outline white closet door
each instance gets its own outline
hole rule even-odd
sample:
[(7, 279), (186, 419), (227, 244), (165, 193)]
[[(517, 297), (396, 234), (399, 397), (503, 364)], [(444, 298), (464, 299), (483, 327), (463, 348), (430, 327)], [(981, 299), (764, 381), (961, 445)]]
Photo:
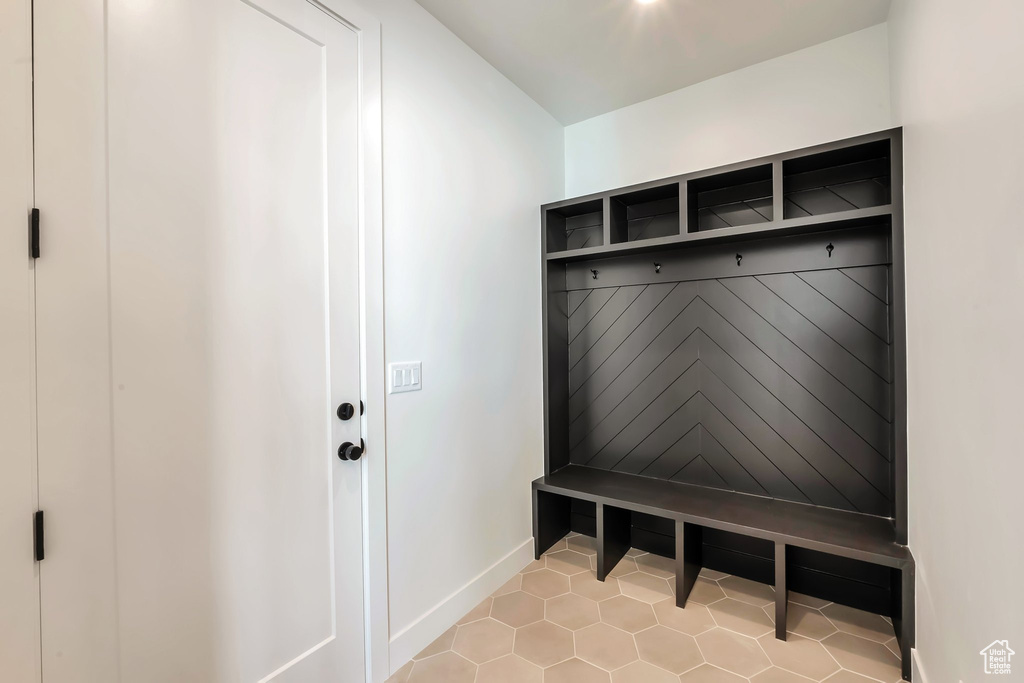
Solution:
[[(113, 655), (122, 682), (362, 681), (364, 672), (362, 501), (363, 461), (342, 461), (337, 454), (342, 442), (360, 444), (359, 280), (359, 47), (357, 34), (337, 18), (305, 0), (107, 0), (104, 14), (105, 82), (87, 84), (105, 94), (93, 109), (58, 105), (77, 91), (45, 87), (46, 131), (57, 138), (78, 125), (102, 131), (106, 162), (81, 174), (83, 206), (105, 201), (106, 225), (89, 215), (83, 255), (65, 252), (41, 273), (40, 306), (48, 310), (40, 347), (51, 361), (39, 407), (55, 439), (40, 450), (41, 488), (55, 534), (68, 539), (67, 553), (43, 564), (43, 663), (48, 681), (100, 681)], [(82, 368), (67, 363), (78, 340), (92, 348), (103, 329), (83, 324), (97, 336), (70, 340), (67, 321), (55, 314), (81, 296), (101, 321), (105, 312), (92, 286), (109, 288), (109, 367), (94, 368), (99, 377), (82, 378)], [(102, 437), (67, 412), (57, 375), (63, 365), (72, 373), (67, 390), (99, 401), (81, 408), (102, 425), (105, 410), (112, 454), (104, 472)], [(111, 508), (82, 500), (95, 492), (75, 492), (72, 478), (110, 490)], [(42, 40), (57, 41), (70, 18), (48, 8)], [(104, 551), (75, 545), (89, 532), (116, 557), (105, 591)], [(74, 247), (75, 217), (65, 201), (54, 228)], [(88, 431), (85, 453), (66, 452), (68, 424)], [(71, 567), (76, 554), (87, 557), (88, 580), (76, 596)], [(100, 612), (94, 645), (81, 630), (92, 605)], [(81, 262), (96, 264), (97, 225), (105, 228), (102, 274)], [(46, 176), (70, 184), (50, 150)], [(111, 603), (116, 611), (116, 643), (103, 637)], [(49, 43), (46, 74), (54, 78), (60, 49)], [(356, 405), (356, 417), (343, 422), (335, 412), (343, 401)], [(77, 504), (93, 511), (85, 523), (74, 515)], [(106, 185), (106, 193), (92, 193), (88, 181)], [(79, 45), (85, 55), (97, 45)]]
[(11, 0), (0, 3), (0, 679), (14, 683), (39, 681), (39, 603), (37, 570), (33, 550), (32, 515), (36, 508), (36, 456), (34, 432), (34, 271), (28, 248), (28, 216), (32, 206), (31, 43), (30, 4), (27, 0)]

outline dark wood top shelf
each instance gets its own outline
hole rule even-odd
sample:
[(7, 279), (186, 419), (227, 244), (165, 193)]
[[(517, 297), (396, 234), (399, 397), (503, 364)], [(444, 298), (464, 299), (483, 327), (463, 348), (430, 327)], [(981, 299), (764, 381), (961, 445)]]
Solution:
[(725, 242), (843, 229), (873, 223), (887, 218), (892, 214), (893, 206), (887, 205), (844, 211), (821, 215), (775, 220), (771, 222), (676, 235), (555, 252), (546, 255), (547, 261), (574, 261), (610, 257), (672, 247), (693, 246)]
[(912, 564), (913, 558), (908, 548), (895, 542), (896, 532), (892, 521), (884, 518), (704, 487), (569, 464), (558, 471), (533, 481), (534, 488), (543, 491), (770, 540), (886, 566), (902, 568)]

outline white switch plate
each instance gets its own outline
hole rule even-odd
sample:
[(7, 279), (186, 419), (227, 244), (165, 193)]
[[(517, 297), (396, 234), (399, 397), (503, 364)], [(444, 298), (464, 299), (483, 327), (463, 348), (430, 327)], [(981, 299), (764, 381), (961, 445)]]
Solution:
[(417, 391), (421, 389), (421, 362), (418, 361), (414, 362), (392, 363), (388, 365), (389, 389), (389, 394)]

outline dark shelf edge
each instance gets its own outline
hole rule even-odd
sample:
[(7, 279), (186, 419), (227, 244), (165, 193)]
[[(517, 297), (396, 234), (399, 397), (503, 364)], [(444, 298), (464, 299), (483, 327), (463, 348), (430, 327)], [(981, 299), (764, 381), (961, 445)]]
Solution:
[(669, 236), (665, 237), (550, 253), (546, 255), (546, 261), (573, 261), (594, 258), (602, 258), (635, 253), (668, 247), (692, 245), (702, 245), (730, 241), (740, 241), (748, 239), (811, 233), (845, 228), (893, 216), (893, 205), (886, 205), (813, 216), (785, 219), (764, 223)]

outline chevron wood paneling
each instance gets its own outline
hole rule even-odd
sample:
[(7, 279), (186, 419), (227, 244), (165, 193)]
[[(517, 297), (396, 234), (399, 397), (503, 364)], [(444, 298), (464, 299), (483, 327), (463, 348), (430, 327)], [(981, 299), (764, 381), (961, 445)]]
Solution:
[(880, 515), (893, 514), (891, 446), (892, 428), (888, 266), (863, 267), (591, 289), (568, 292), (569, 386), (569, 455), (572, 463)]

